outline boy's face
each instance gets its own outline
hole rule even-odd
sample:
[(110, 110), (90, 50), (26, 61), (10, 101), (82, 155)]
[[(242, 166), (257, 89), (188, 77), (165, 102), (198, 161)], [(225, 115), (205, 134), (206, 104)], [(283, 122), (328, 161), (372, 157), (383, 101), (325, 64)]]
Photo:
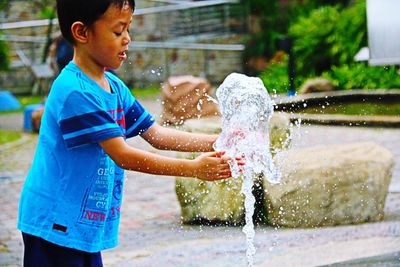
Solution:
[(115, 5), (111, 5), (98, 21), (97, 21), (88, 29), (88, 53), (92, 60), (98, 65), (115, 69), (121, 66), (123, 61), (127, 58), (128, 45), (131, 41), (129, 34), (129, 30), (132, 19), (132, 10), (127, 4), (120, 8)]

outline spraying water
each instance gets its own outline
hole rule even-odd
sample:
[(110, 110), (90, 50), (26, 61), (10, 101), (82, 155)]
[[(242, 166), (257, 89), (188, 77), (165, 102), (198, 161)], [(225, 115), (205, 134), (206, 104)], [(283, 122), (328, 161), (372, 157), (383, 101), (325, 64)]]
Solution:
[(272, 183), (278, 183), (280, 180), (280, 174), (275, 167), (272, 158), (269, 147), (269, 121), (273, 111), (273, 102), (270, 98), (262, 82), (259, 78), (249, 77), (242, 74), (233, 73), (228, 75), (222, 84), (218, 88), (216, 93), (222, 116), (222, 131), (218, 139), (215, 144), (215, 149), (226, 151), (226, 154), (234, 159), (240, 156), (244, 158), (245, 164), (242, 168), (238, 165), (237, 160), (233, 160), (230, 165), (233, 178), (239, 178), (242, 173), (243, 181), (241, 191), (245, 196), (245, 224), (243, 231), (246, 236), (246, 245), (247, 243), (246, 255), (249, 266), (253, 266), (255, 250), (254, 239), (255, 234), (253, 220), (255, 199), (252, 193), (252, 189), (254, 182), (254, 177), (261, 173)]

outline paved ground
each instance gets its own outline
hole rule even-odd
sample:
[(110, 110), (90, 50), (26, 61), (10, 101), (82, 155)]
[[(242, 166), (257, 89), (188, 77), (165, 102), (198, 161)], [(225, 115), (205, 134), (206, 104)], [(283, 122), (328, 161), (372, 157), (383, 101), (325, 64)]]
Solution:
[[(344, 128), (340, 127), (304, 126), (295, 130), (293, 137), (293, 146), (300, 147), (361, 141), (373, 141), (387, 148), (395, 155), (396, 165), (385, 208), (385, 218), (382, 222), (357, 225), (308, 229), (281, 229), (264, 226), (257, 227), (255, 242), (257, 249), (255, 260), (255, 266), (321, 266), (356, 259), (359, 265), (343, 264), (334, 266), (400, 266), (400, 189), (400, 129)], [(174, 191), (174, 178), (127, 172), (120, 236), (120, 245), (115, 249), (103, 252), (103, 259), (106, 266), (246, 266), (245, 251), (245, 239), (240, 227), (221, 227), (189, 226), (180, 224), (180, 210)], [(36, 136), (27, 134), (20, 143), (0, 147), (0, 266), (21, 266), (22, 244), (20, 233), (15, 229), (19, 196), (24, 177), (31, 162), (36, 142)], [(17, 115), (13, 116), (0, 116), (0, 128), (22, 128), (22, 117)], [(160, 114), (159, 101), (144, 100), (143, 104), (154, 114)], [(157, 152), (139, 139), (133, 139), (130, 144), (144, 149)], [(357, 259), (371, 257), (368, 265)], [(370, 265), (376, 261), (378, 265)]]

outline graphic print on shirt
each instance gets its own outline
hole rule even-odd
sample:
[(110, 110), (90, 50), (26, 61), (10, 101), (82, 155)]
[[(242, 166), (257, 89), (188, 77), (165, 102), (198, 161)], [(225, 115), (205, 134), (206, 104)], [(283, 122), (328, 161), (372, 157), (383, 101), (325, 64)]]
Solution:
[(110, 158), (104, 153), (99, 162), (97, 171), (92, 179), (91, 186), (87, 190), (84, 197), (81, 208), (81, 215), (79, 221), (81, 223), (99, 226), (103, 226), (106, 220), (110, 207), (113, 187), (114, 183), (114, 179), (115, 169), (114, 165)]
[(116, 123), (120, 126), (120, 128), (124, 135), (124, 139), (126, 136), (126, 125), (125, 120), (124, 109), (120, 107), (119, 107), (115, 110), (109, 110), (108, 112)]
[(123, 188), (123, 178), (124, 173), (123, 169), (122, 169), (117, 166), (116, 165), (115, 170), (114, 184), (112, 192), (111, 208), (110, 208), (107, 216), (107, 220), (110, 221), (114, 220), (119, 218), (121, 209), (122, 198)]
[[(82, 211), (79, 222), (92, 225), (103, 226), (106, 221), (112, 221), (118, 219), (120, 215), (121, 204), (122, 200), (123, 182), (123, 177), (124, 173), (123, 169), (119, 168), (103, 150), (102, 155), (99, 163), (98, 168), (90, 188), (86, 192), (81, 209)], [(114, 110), (107, 111), (120, 127), (123, 132), (125, 138), (125, 116), (122, 108), (118, 108)]]

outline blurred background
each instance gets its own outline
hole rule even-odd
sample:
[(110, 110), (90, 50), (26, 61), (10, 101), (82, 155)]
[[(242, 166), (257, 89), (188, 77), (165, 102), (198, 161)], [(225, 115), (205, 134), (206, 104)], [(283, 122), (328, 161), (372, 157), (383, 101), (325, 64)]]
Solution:
[[(318, 77), (328, 80), (336, 90), (357, 89), (400, 88), (399, 67), (393, 64), (381, 66), (370, 66), (368, 62), (367, 6), (365, 0), (210, 0), (203, 1), (168, 0), (159, 1), (137, 1), (135, 15), (131, 31), (133, 41), (130, 48), (129, 59), (117, 73), (130, 87), (141, 88), (158, 87), (170, 76), (189, 74), (204, 77), (217, 86), (230, 72), (238, 72), (260, 77), (270, 92), (285, 93), (291, 90), (299, 91), (307, 80)], [(58, 70), (42, 68), (37, 74), (38, 65), (46, 64), (50, 67), (53, 56), (52, 44), (59, 35), (55, 7), (55, 0), (34, 0), (30, 1), (12, 0), (2, 0), (0, 7), (0, 88), (10, 90), (18, 94), (30, 93), (37, 77), (56, 75)], [(366, 56), (355, 58), (362, 48), (367, 48)], [(46, 84), (42, 88), (35, 88), (35, 93), (46, 91)]]

